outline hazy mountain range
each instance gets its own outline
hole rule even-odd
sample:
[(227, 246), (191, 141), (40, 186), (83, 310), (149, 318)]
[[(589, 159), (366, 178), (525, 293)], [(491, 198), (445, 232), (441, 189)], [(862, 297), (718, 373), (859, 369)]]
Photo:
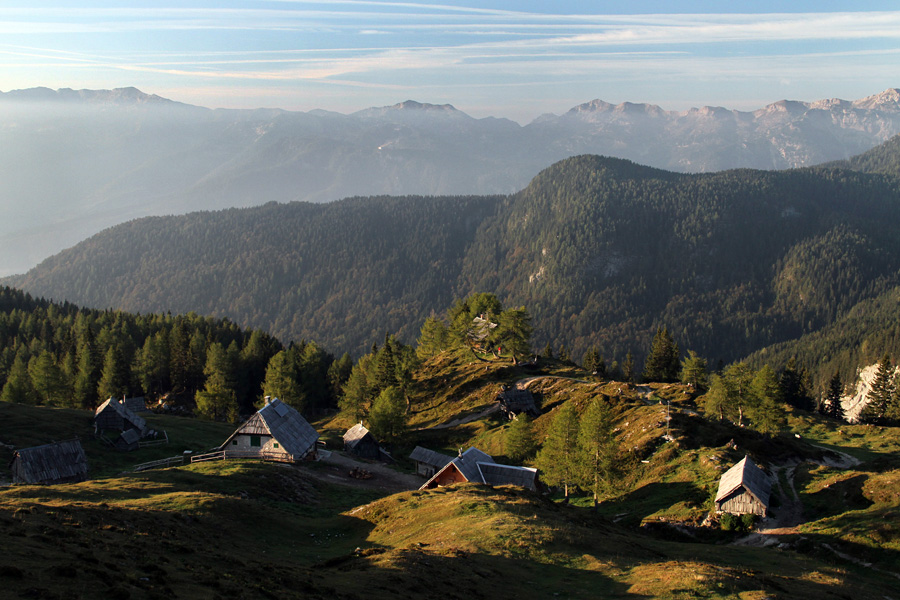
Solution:
[(104, 91), (34, 89), (0, 93), (0, 190), (4, 217), (0, 223), (0, 275), (22, 272), (44, 258), (105, 228), (138, 217), (298, 200), (320, 202), (358, 195), (442, 195), (511, 193), (525, 186), (540, 170), (558, 160), (585, 153), (615, 156), (674, 171), (705, 172), (739, 167), (782, 169), (846, 158), (872, 148), (900, 131), (900, 91), (893, 89), (861, 100), (781, 101), (750, 113), (710, 107), (672, 113), (651, 105), (625, 103), (615, 106), (597, 100), (575, 107), (563, 115), (545, 115), (526, 125), (499, 118), (475, 119), (450, 106), (409, 102), (345, 115), (327, 111), (291, 112), (280, 110), (212, 110), (174, 102), (130, 88)]

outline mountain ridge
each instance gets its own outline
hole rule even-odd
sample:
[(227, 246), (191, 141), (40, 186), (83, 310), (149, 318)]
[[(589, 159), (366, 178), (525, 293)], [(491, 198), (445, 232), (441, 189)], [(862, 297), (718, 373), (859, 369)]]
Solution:
[(137, 312), (194, 311), (269, 330), (283, 339), (317, 339), (329, 347), (361, 352), (387, 331), (412, 341), (426, 316), (442, 312), (453, 300), (481, 290), (496, 293), (507, 306), (525, 305), (534, 317), (536, 347), (565, 345), (576, 357), (594, 345), (619, 362), (631, 351), (639, 361), (656, 327), (668, 325), (684, 349), (693, 349), (712, 360), (734, 360), (766, 347), (796, 339), (834, 323), (859, 304), (900, 285), (900, 178), (832, 168), (812, 168), (780, 172), (736, 170), (707, 174), (674, 173), (616, 158), (582, 155), (553, 164), (515, 195), (482, 197), (360, 197), (327, 204), (294, 203), (137, 220), (101, 233), (47, 260), (27, 274), (7, 281), (33, 294), (64, 299), (94, 308), (113, 307)]
[[(674, 172), (714, 172), (732, 168), (789, 169), (856, 156), (900, 132), (895, 88), (857, 101), (804, 103), (776, 104), (752, 113), (709, 107), (673, 113), (648, 104), (589, 102), (560, 115), (544, 115), (525, 125), (497, 117), (474, 118), (449, 104), (429, 104), (412, 100), (348, 115), (320, 110), (299, 112), (276, 109), (210, 109), (169, 101), (129, 87), (111, 91), (41, 89), (0, 94), (6, 118), (0, 129), (0, 191), (9, 208), (0, 227), (0, 276), (19, 272), (109, 226), (138, 217), (293, 201), (327, 202), (354, 196), (508, 194), (524, 188), (542, 169), (562, 159), (583, 154), (615, 156)], [(55, 99), (22, 101), (22, 95)]]

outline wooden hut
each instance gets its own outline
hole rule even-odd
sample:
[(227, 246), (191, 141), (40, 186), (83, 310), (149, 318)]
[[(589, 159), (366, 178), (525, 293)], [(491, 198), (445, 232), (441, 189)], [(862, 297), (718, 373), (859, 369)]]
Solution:
[(416, 445), (409, 458), (415, 462), (417, 474), (424, 476), (426, 478), (430, 478), (435, 474), (437, 470), (441, 469), (454, 459), (453, 457), (428, 449)]
[(525, 413), (534, 418), (540, 416), (540, 412), (537, 406), (533, 395), (529, 390), (520, 388), (512, 388), (501, 391), (498, 397), (501, 409), (506, 418), (511, 420), (518, 414)]
[(136, 414), (142, 412), (150, 412), (146, 405), (145, 397), (141, 396), (142, 397), (125, 398), (123, 402), (128, 410)]
[(716, 511), (720, 513), (765, 515), (769, 504), (771, 489), (771, 481), (763, 471), (752, 462), (748, 455), (722, 475), (715, 501)]
[(507, 465), (502, 465), (495, 462), (492, 457), (473, 447), (463, 452), (434, 474), (420, 489), (429, 489), (464, 482), (473, 482), (492, 486), (507, 485), (515, 485), (533, 490), (538, 488), (537, 469)]
[(270, 401), (236, 430), (224, 443), (220, 448), (230, 458), (256, 458), (289, 462), (314, 459), (319, 436), (316, 431), (295, 409), (276, 398)]
[(77, 439), (16, 450), (10, 463), (13, 481), (17, 483), (40, 484), (50, 484), (80, 482), (86, 480), (88, 467), (86, 456), (80, 443)]
[(140, 445), (140, 434), (134, 429), (127, 429), (113, 442), (115, 449), (122, 451), (133, 451), (139, 449)]
[(345, 451), (351, 454), (364, 458), (374, 460), (378, 460), (382, 458), (382, 451), (379, 443), (367, 428), (365, 428), (361, 422), (351, 428), (343, 435), (344, 447)]
[(147, 430), (147, 424), (145, 420), (127, 408), (123, 402), (111, 397), (95, 410), (94, 424), (97, 431), (113, 430), (118, 431), (124, 431), (128, 429), (134, 429), (143, 437)]

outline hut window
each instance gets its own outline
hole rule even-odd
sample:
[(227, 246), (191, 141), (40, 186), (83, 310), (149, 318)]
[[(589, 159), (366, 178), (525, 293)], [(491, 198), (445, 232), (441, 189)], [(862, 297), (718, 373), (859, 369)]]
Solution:
[(273, 447), (276, 449), (280, 448), (279, 447), (279, 443), (275, 442), (274, 444), (273, 442)]
[(237, 439), (233, 439), (235, 440), (232, 440), (232, 445), (237, 445), (238, 443)]
[(253, 447), (260, 447), (261, 445), (261, 441), (260, 436), (256, 435), (250, 437), (250, 446)]

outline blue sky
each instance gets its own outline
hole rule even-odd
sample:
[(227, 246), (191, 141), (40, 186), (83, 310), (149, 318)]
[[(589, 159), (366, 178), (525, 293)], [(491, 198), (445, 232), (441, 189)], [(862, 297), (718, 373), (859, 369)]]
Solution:
[(750, 110), (781, 99), (860, 98), (900, 85), (900, 11), (897, 2), (820, 2), (592, 1), (502, 1), (384, 2), (376, 0), (278, 0), (45, 2), (38, 0), (4, 0), (0, 6), (0, 91), (40, 86), (99, 89), (131, 86), (172, 99), (210, 107), (311, 109), (320, 108), (346, 112), (413, 99), (423, 102), (449, 103), (476, 117), (499, 116), (526, 122), (543, 113), (562, 113), (577, 104), (597, 98), (614, 103), (626, 101), (653, 103), (671, 111), (706, 105)]

